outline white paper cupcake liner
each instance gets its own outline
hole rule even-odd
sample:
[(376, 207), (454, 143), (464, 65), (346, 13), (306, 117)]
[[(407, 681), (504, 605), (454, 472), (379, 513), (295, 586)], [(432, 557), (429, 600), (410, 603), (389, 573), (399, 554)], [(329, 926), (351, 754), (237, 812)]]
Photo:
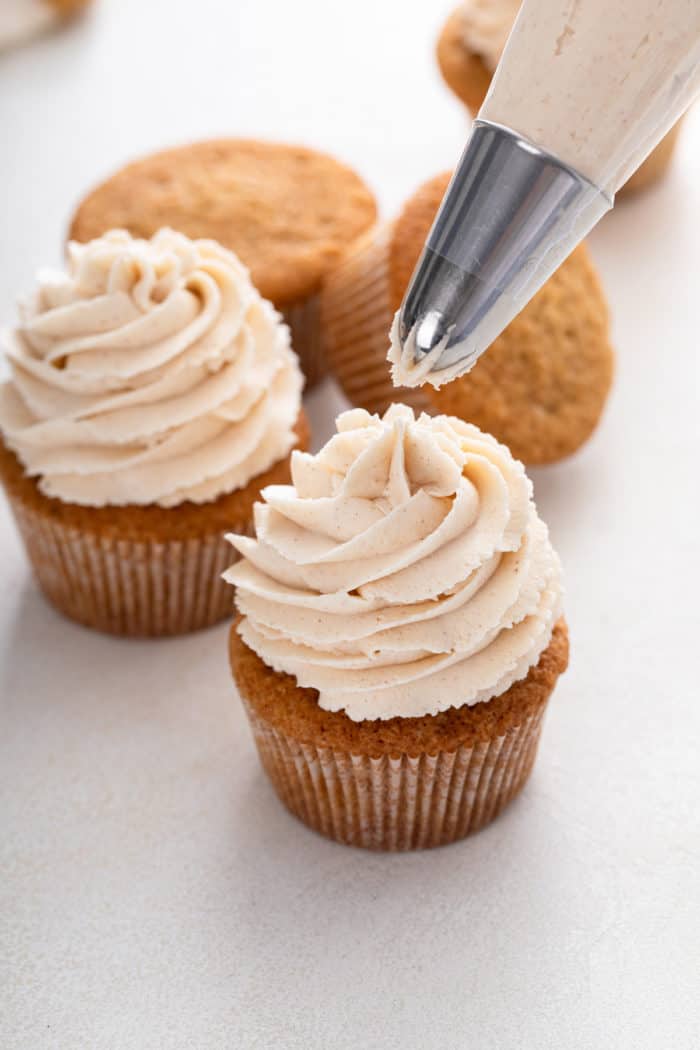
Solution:
[[(233, 615), (232, 589), (220, 577), (232, 562), (231, 546), (219, 534), (164, 542), (121, 539), (88, 532), (42, 513), (10, 496), (15, 518), (38, 582), (47, 599), (64, 615), (81, 624), (115, 635), (156, 637), (181, 634), (208, 627)], [(250, 531), (252, 523), (232, 522), (232, 529), (239, 531)]]
[(262, 718), (243, 697), (260, 758), (280, 800), (299, 819), (318, 832), (338, 842), (375, 850), (399, 851), (440, 846), (457, 841), (485, 826), (518, 794), (530, 774), (537, 751), (546, 702), (520, 724), (488, 742), (433, 754), (369, 757), (300, 742)]

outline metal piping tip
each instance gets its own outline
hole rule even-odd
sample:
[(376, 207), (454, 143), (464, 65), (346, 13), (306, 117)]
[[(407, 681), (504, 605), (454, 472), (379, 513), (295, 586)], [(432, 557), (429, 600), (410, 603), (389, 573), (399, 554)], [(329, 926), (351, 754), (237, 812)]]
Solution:
[(395, 381), (412, 387), (426, 381), (438, 386), (468, 370), (612, 204), (612, 200), (580, 174), (509, 129), (484, 122), (477, 122), (439, 211), (402, 303), (392, 335), (391, 359)]
[(434, 363), (440, 360), (449, 340), (450, 330), (445, 327), (444, 319), (438, 311), (432, 311), (411, 326), (407, 325), (404, 317), (400, 312), (396, 315), (391, 333), (391, 346), (388, 357), (392, 365), (392, 375), (396, 386), (418, 386), (426, 381), (435, 382)]
[(445, 338), (448, 332), (448, 326), (443, 315), (438, 310), (432, 309), (416, 322), (412, 330), (412, 334), (414, 354), (416, 358), (422, 358), (445, 342)]

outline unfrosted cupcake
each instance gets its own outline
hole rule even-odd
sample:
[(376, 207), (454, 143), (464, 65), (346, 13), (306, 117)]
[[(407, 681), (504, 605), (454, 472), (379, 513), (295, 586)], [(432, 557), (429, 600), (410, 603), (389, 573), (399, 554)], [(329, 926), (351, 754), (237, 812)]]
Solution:
[(568, 660), (568, 637), (561, 611), (560, 565), (532, 500), (532, 489), (521, 464), (490, 436), (455, 418), (415, 416), (409, 407), (394, 404), (382, 419), (360, 410), (347, 411), (337, 420), (337, 433), (316, 456), (293, 453), (291, 486), (269, 486), (254, 511), (257, 537), (229, 536), (241, 558), (225, 576), (235, 587), (240, 618), (230, 634), (231, 665), (263, 765), (283, 803), (306, 824), (340, 842), (377, 849), (406, 849), (451, 843), (491, 821), (520, 790), (532, 769), (547, 701)]
[[(600, 283), (584, 244), (576, 249), (468, 373), (437, 389), (429, 385), (400, 388), (399, 395), (417, 410), (448, 413), (470, 421), (508, 445), (516, 457), (531, 465), (556, 461), (576, 451), (593, 432), (602, 413), (612, 380), (614, 359), (609, 339), (608, 311)], [(327, 279), (322, 295), (322, 316), (329, 362), (351, 403), (381, 414), (397, 396), (387, 360), (389, 331), (449, 181), (449, 173), (428, 181), (416, 192), (393, 223), (381, 226), (351, 249)]]
[(115, 230), (85, 245), (69, 245), (67, 272), (41, 272), (33, 299), (21, 309), (19, 327), (6, 338), (11, 380), (0, 387), (0, 474), (37, 578), (46, 596), (62, 613), (90, 627), (125, 635), (168, 635), (208, 626), (230, 613), (230, 594), (219, 578), (231, 556), (222, 534), (234, 522), (243, 533), (251, 528), (253, 504), (262, 486), (289, 480), (289, 450), (307, 442), (306, 424), (300, 409), (302, 378), (287, 329), (271, 305), (259, 295), (237, 257), (213, 241), (195, 241), (165, 228), (147, 242)]
[[(482, 105), (521, 4), (521, 0), (467, 0), (450, 15), (442, 30), (437, 45), (437, 58), (444, 81), (473, 114), (477, 114)], [(666, 171), (673, 155), (680, 127), (677, 123), (651, 153), (617, 194), (625, 194), (644, 189), (658, 181)]]
[(343, 250), (376, 221), (376, 204), (371, 191), (354, 171), (327, 155), (304, 147), (250, 140), (229, 139), (194, 143), (143, 157), (124, 167), (91, 192), (79, 206), (69, 227), (72, 240), (88, 241), (112, 227), (124, 228), (141, 237), (148, 237), (164, 225), (172, 227), (194, 238), (213, 238), (236, 253), (250, 271), (253, 283), (282, 313), (292, 332), (292, 342), (309, 386), (318, 380), (326, 371), (318, 309), (318, 294), (325, 275)]

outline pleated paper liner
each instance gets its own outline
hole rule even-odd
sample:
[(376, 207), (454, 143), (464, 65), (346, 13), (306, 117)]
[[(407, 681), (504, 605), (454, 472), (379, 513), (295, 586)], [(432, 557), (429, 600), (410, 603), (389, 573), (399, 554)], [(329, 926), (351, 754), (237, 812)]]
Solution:
[[(13, 513), (38, 582), (47, 599), (65, 616), (88, 627), (116, 635), (153, 637), (183, 634), (213, 625), (232, 615), (232, 594), (220, 576), (232, 561), (230, 545), (218, 534), (196, 538), (169, 541), (121, 539), (113, 535), (106, 536), (71, 526), (17, 500), (11, 500)], [(249, 531), (250, 522), (238, 522), (238, 527)]]
[[(293, 815), (316, 831), (340, 843), (371, 849), (393, 851), (435, 847), (458, 841), (492, 821), (520, 791), (530, 775), (535, 760), (546, 707), (558, 675), (565, 669), (568, 657), (568, 638), (563, 620), (556, 627), (550, 645), (528, 676), (486, 707), (498, 706), (480, 725), (492, 728), (436, 747), (435, 736), (425, 732), (423, 742), (407, 731), (404, 754), (394, 745), (378, 748), (368, 741), (366, 746), (338, 746), (338, 717), (317, 709), (314, 730), (308, 716), (309, 690), (301, 690), (288, 676), (277, 675), (248, 650), (232, 628), (231, 657), (233, 669), (263, 767), (281, 801)], [(295, 711), (299, 711), (299, 731), (294, 733)]]
[[(16, 523), (41, 590), (53, 606), (70, 619), (94, 629), (121, 636), (159, 637), (182, 634), (208, 627), (233, 616), (233, 593), (220, 576), (234, 559), (234, 552), (223, 536), (228, 530), (252, 534), (252, 508), (262, 486), (289, 482), (289, 458), (281, 461), (240, 490), (203, 505), (184, 504), (173, 508), (141, 507), (90, 508), (64, 504), (41, 493), (35, 480), (26, 477), (16, 457), (0, 441), (0, 472)], [(298, 447), (308, 447), (308, 425), (302, 415), (297, 425)]]
[(320, 298), (317, 293), (308, 298), (283, 307), (281, 311), (284, 319), (290, 329), (293, 349), (299, 358), (302, 371), (305, 377), (307, 391), (323, 378), (328, 372), (322, 337), (320, 314)]
[(247, 702), (246, 706), (260, 759), (280, 800), (299, 819), (318, 832), (341, 843), (376, 850), (399, 851), (450, 844), (487, 825), (517, 795), (528, 778), (536, 756), (544, 709), (505, 735), (486, 743), (433, 754), (369, 757), (298, 742), (259, 717)]
[(393, 385), (387, 355), (389, 344), (389, 333), (395, 310), (392, 301), (389, 271), (389, 258), (392, 224), (387, 222), (359, 240), (327, 277), (321, 295), (321, 321), (328, 364), (352, 404), (381, 415), (392, 402), (400, 401), (411, 406), (418, 412), (429, 409), (429, 402), (422, 388), (398, 388)]

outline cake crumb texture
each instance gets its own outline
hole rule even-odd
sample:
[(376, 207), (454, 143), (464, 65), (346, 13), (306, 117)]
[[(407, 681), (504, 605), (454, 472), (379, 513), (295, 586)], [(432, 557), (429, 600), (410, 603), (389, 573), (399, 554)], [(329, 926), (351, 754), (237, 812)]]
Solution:
[[(134, 505), (93, 507), (64, 502), (60, 499), (46, 496), (40, 489), (36, 478), (27, 476), (18, 458), (0, 438), (0, 477), (11, 503), (18, 503), (46, 521), (116, 541), (160, 542), (183, 541), (208, 536), (222, 535), (231, 530), (233, 522), (252, 521), (252, 511), (261, 489), (267, 485), (288, 483), (290, 479), (289, 456), (275, 464), (266, 472), (251, 479), (245, 487), (223, 495), (214, 500), (199, 504), (188, 501), (166, 508), (155, 505)], [(296, 441), (295, 448), (308, 449), (310, 430), (306, 416), (302, 411), (295, 426)]]
[(80, 204), (70, 225), (69, 237), (85, 243), (112, 228), (124, 228), (145, 239), (164, 226), (170, 226), (192, 238), (211, 238), (234, 251), (251, 271), (252, 280), (262, 295), (280, 308), (318, 292), (324, 274), (345, 247), (376, 221), (376, 205), (373, 195), (354, 171), (327, 155), (308, 148), (257, 141), (221, 139), (180, 146), (135, 160), (94, 189)]
[[(510, 448), (514, 456), (531, 465), (554, 462), (576, 451), (591, 434), (600, 419), (613, 378), (614, 356), (609, 339), (609, 316), (605, 297), (585, 244), (578, 246), (468, 372), (438, 389), (424, 387), (433, 410), (465, 419), (497, 437)], [(425, 183), (410, 200), (395, 223), (390, 262), (394, 306), (397, 310), (451, 176), (447, 172)]]
[(546, 704), (558, 677), (567, 668), (569, 647), (566, 623), (562, 618), (556, 624), (549, 645), (525, 678), (515, 683), (499, 697), (474, 705), (468, 705), (421, 717), (354, 722), (343, 712), (329, 712), (318, 706), (318, 690), (298, 686), (293, 676), (274, 671), (243, 642), (234, 623), (230, 633), (230, 663), (240, 693), (256, 716), (297, 742), (371, 757), (432, 754), (487, 742), (505, 734), (537, 712)]

